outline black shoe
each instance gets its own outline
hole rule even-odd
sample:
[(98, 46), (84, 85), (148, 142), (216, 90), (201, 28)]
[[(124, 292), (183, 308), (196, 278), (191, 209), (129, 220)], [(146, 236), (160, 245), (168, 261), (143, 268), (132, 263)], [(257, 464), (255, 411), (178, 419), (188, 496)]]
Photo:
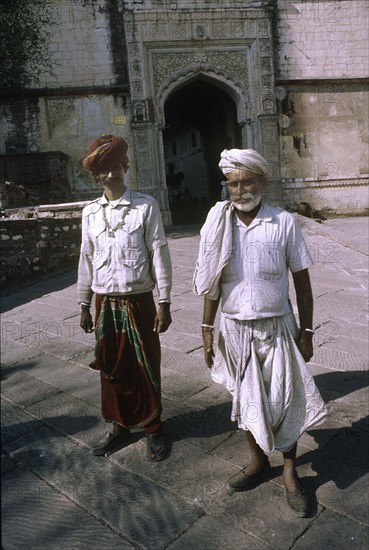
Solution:
[(150, 461), (159, 461), (164, 459), (167, 455), (168, 450), (168, 446), (163, 435), (161, 434), (146, 434), (147, 450), (147, 456)]
[(92, 447), (91, 452), (94, 456), (108, 456), (124, 447), (132, 438), (132, 434), (128, 429), (124, 429), (117, 434), (107, 432), (104, 437), (96, 446)]
[(270, 463), (266, 459), (264, 465), (260, 471), (254, 474), (248, 475), (244, 474), (244, 469), (241, 470), (229, 479), (227, 483), (227, 489), (233, 492), (244, 491), (252, 489), (265, 480), (270, 469)]
[(305, 490), (302, 486), (300, 480), (298, 480), (299, 485), (298, 489), (296, 493), (292, 493), (288, 492), (286, 488), (284, 488), (284, 494), (285, 500), (288, 505), (293, 512), (300, 517), (307, 517), (310, 511), (310, 500)]

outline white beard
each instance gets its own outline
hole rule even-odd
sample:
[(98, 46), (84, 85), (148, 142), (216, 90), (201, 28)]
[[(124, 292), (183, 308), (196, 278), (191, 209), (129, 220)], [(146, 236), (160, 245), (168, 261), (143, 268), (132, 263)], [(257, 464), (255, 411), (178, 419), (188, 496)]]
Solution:
[(232, 203), (236, 209), (246, 212), (248, 212), (254, 209), (260, 202), (262, 197), (262, 193), (258, 193), (254, 195), (253, 195), (249, 193), (241, 199), (237, 198), (236, 200), (231, 198)]

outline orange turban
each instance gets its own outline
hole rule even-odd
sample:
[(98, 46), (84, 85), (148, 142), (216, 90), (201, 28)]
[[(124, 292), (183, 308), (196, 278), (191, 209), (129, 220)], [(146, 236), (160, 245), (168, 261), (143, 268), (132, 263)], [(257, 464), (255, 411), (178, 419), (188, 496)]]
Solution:
[(97, 175), (101, 171), (110, 169), (113, 166), (121, 162), (124, 166), (128, 164), (128, 158), (127, 154), (128, 146), (127, 142), (122, 138), (107, 134), (104, 134), (93, 142), (88, 149), (86, 158), (83, 161), (83, 167)]

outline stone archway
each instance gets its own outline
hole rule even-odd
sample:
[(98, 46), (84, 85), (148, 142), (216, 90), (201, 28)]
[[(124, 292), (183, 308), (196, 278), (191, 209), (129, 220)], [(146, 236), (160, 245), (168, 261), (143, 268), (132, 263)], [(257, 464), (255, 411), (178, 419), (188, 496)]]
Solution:
[[(168, 159), (168, 138), (170, 125), (166, 119), (171, 103), (178, 105), (181, 98), (180, 89), (185, 89), (182, 93), (186, 97), (192, 88), (194, 98), (200, 81), (208, 83), (210, 103), (215, 104), (218, 96), (223, 98), (220, 109), (213, 109), (213, 120), (217, 122), (220, 112), (232, 120), (236, 120), (241, 136), (240, 147), (254, 147), (267, 158), (272, 168), (272, 179), (277, 181), (279, 176), (278, 137), (278, 115), (275, 108), (272, 28), (272, 8), (259, 2), (257, 7), (246, 2), (244, 8), (220, 9), (215, 1), (214, 9), (206, 10), (206, 17), (202, 9), (173, 9), (161, 4), (155, 7), (150, 2), (150, 13), (140, 6), (125, 14), (125, 22), (132, 112), (131, 127), (135, 158), (137, 189), (155, 196), (159, 203), (164, 221), (168, 226), (172, 223), (166, 178), (169, 172)], [(210, 135), (209, 124), (205, 124), (205, 130), (187, 127), (181, 129), (196, 147), (198, 138)], [(175, 165), (168, 176), (175, 177), (177, 173)], [(217, 153), (227, 145), (222, 143)], [(167, 151), (165, 155), (163, 135)]]
[(163, 144), (165, 163), (166, 180), (173, 225), (203, 223), (209, 209), (221, 196), (221, 181), (225, 178), (218, 167), (220, 152), (225, 148), (242, 147), (241, 129), (237, 121), (237, 109), (234, 101), (225, 91), (199, 77), (174, 90), (166, 100), (164, 106), (165, 125), (163, 129)]

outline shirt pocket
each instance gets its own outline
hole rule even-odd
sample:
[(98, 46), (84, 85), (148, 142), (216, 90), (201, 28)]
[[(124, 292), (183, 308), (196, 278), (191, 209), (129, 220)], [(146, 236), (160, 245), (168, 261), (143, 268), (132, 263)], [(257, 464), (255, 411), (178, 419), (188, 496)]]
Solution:
[(125, 283), (125, 285), (129, 287), (140, 279), (144, 270), (145, 264), (147, 260), (147, 250), (144, 238), (144, 227), (139, 223), (130, 223), (123, 226), (119, 236), (118, 259), (121, 276)]
[(93, 265), (93, 285), (100, 287), (104, 287), (106, 283), (107, 275), (107, 265), (108, 263), (106, 254), (102, 254), (94, 256), (92, 261)]
[(275, 281), (282, 278), (286, 269), (286, 263), (284, 249), (277, 243), (262, 243), (260, 247), (260, 252), (258, 260), (254, 264), (253, 269), (255, 278), (260, 280), (269, 281)]
[(137, 223), (123, 226), (120, 231), (118, 243), (118, 258), (119, 262), (128, 267), (134, 269), (147, 259), (147, 249), (144, 237), (144, 229), (142, 225)]
[(280, 280), (269, 280), (263, 279), (255, 280), (251, 288), (251, 304), (252, 310), (256, 313), (266, 315), (270, 317), (275, 315), (279, 315), (288, 308), (288, 276), (284, 279)]
[(108, 245), (106, 235), (106, 229), (105, 224), (101, 223), (96, 225), (90, 229), (90, 233), (92, 245), (91, 261), (95, 269), (99, 268), (107, 261), (108, 251)]
[(139, 223), (133, 223), (129, 224), (126, 224), (121, 228), (122, 232), (120, 241), (122, 248), (133, 251), (146, 248), (144, 237), (144, 230), (143, 226)]
[(133, 258), (129, 258), (122, 256), (119, 260), (119, 273), (122, 280), (124, 284), (124, 286), (129, 287), (141, 279), (142, 279), (145, 268), (146, 258), (145, 256), (140, 256)]

